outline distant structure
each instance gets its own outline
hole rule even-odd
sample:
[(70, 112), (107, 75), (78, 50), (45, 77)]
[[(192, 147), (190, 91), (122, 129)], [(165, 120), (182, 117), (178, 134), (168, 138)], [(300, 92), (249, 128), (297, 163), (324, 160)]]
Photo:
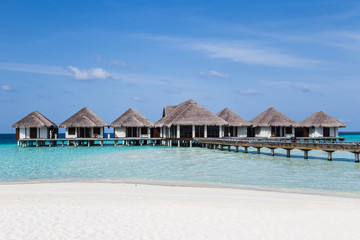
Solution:
[(225, 108), (215, 115), (217, 115), (218, 116), (227, 122), (229, 125), (225, 127), (224, 131), (224, 135), (230, 137), (247, 137), (248, 135), (248, 129), (251, 125), (248, 121), (244, 119), (229, 109)]
[(273, 108), (269, 108), (263, 112), (251, 120), (250, 119), (250, 123), (253, 127), (253, 133), (249, 136), (254, 137), (264, 137), (268, 138), (273, 137), (291, 137), (295, 136), (295, 128), (298, 123), (280, 112)]
[(224, 126), (230, 125), (226, 121), (209, 111), (191, 99), (187, 101), (183, 102), (176, 106), (165, 106), (163, 112), (163, 117), (159, 121), (155, 123), (155, 127), (160, 129), (160, 137), (165, 138), (173, 138), (180, 139), (200, 137), (224, 137)]
[(137, 111), (133, 108), (130, 108), (123, 114), (110, 124), (111, 127), (114, 127), (114, 137), (117, 138), (128, 137), (126, 138), (133, 137), (150, 138), (151, 136), (151, 132), (150, 128), (154, 126), (154, 123), (152, 122)]
[(62, 123), (59, 127), (61, 128), (65, 128), (65, 138), (104, 138), (104, 127), (108, 127), (108, 124), (88, 108), (84, 107), (76, 113)]
[(296, 135), (300, 137), (313, 137), (311, 138), (320, 137), (338, 137), (338, 128), (345, 127), (347, 126), (343, 123), (330, 116), (324, 112), (322, 111), (318, 111), (320, 112), (316, 112), (310, 116), (299, 123), (297, 125), (297, 133)]
[(19, 121), (12, 125), (12, 128), (16, 128), (16, 138), (17, 140), (24, 139), (45, 139), (50, 138), (51, 134), (51, 138), (55, 138), (57, 136), (58, 132), (58, 128), (56, 124), (51, 121), (43, 115), (37, 111), (33, 111)]
[[(65, 138), (71, 141), (79, 139), (79, 143), (89, 140), (91, 146), (97, 139), (104, 139), (104, 127), (114, 127), (114, 138), (118, 140), (122, 138), (140, 138), (135, 140), (140, 143), (142, 138), (148, 142), (149, 139), (157, 139), (157, 141), (190, 141), (195, 138), (213, 138), (234, 137), (243, 138), (247, 137), (268, 138), (290, 137), (309, 138), (335, 138), (339, 137), (338, 128), (346, 127), (346, 125), (332, 117), (322, 111), (316, 112), (304, 120), (299, 123), (273, 108), (269, 108), (252, 119), (248, 121), (226, 107), (216, 114), (211, 112), (193, 100), (188, 100), (176, 105), (167, 105), (163, 107), (163, 111), (162, 118), (155, 123), (155, 124), (133, 108), (130, 108), (109, 125), (88, 108), (84, 107), (65, 121), (59, 125), (60, 128), (65, 128)], [(46, 139), (55, 138), (58, 134), (58, 129), (57, 125), (38, 112), (34, 111), (11, 126), (16, 129), (16, 137), (18, 140), (23, 139)]]

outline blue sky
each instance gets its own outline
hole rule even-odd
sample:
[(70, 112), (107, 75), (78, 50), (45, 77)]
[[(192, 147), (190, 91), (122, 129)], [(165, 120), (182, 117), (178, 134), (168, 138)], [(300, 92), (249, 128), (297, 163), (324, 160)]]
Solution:
[(172, 105), (188, 99), (193, 99), (215, 113), (226, 106), (249, 121), (268, 107), (273, 107), (299, 122), (316, 111), (322, 110), (347, 124), (346, 130), (360, 130), (360, 114), (357, 107), (360, 102), (360, 4), (355, 1), (204, 1), (111, 1), (11, 1), (1, 0), (0, 8), (0, 132), (6, 133), (13, 132), (11, 125), (32, 111), (38, 110), (58, 125), (85, 105), (109, 123), (132, 106), (154, 122), (161, 117), (163, 105)]

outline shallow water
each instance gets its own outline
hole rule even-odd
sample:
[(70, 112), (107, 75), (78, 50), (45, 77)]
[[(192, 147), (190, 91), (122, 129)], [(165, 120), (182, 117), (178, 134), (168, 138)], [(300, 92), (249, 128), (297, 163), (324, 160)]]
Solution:
[(310, 151), (308, 160), (303, 160), (303, 151), (293, 150), (291, 158), (286, 158), (286, 151), (278, 149), (275, 157), (270, 156), (270, 150), (262, 149), (262, 154), (257, 155), (255, 149), (249, 148), (249, 154), (243, 153), (241, 147), (239, 153), (218, 150), (194, 147), (190, 148), (139, 146), (132, 146), (76, 147), (41, 147), (37, 148), (33, 147), (23, 148), (17, 146), (13, 140), (5, 140), (3, 135), (0, 146), (0, 182), (52, 181), (86, 180), (97, 179), (155, 181), (165, 181), (195, 183), (228, 184), (287, 189), (301, 189), (360, 193), (360, 165), (354, 163), (354, 154), (343, 152), (334, 152), (332, 162), (327, 161), (327, 153), (319, 151)]

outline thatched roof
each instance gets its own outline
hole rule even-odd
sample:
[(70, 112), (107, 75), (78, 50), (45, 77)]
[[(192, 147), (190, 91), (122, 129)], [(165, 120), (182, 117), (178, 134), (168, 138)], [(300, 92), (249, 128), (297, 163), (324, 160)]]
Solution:
[(151, 127), (155, 124), (152, 122), (137, 111), (133, 108), (130, 108), (123, 114), (118, 118), (110, 124), (110, 126), (115, 127)]
[(169, 127), (173, 125), (193, 125), (200, 126), (204, 125), (213, 126), (217, 126), (228, 125), (228, 123), (224, 120), (209, 111), (194, 101), (193, 100), (189, 100), (179, 104), (176, 108), (167, 115), (161, 119), (156, 123), (155, 122), (155, 127), (160, 127), (164, 126)]
[(230, 124), (228, 125), (230, 126), (240, 127), (245, 126), (251, 126), (251, 124), (246, 120), (241, 117), (229, 109), (228, 108), (224, 108), (224, 109), (217, 113), (218, 114), (215, 114)]
[(109, 125), (88, 108), (84, 107), (61, 124), (60, 125), (61, 128), (68, 127), (104, 127)]
[(11, 126), (14, 128), (18, 128), (33, 127), (41, 128), (39, 127), (56, 127), (58, 126), (43, 115), (37, 111), (33, 111), (25, 117)]
[(296, 126), (300, 127), (345, 127), (347, 126), (343, 123), (330, 116), (322, 111), (321, 111), (313, 113), (311, 116), (310, 116), (302, 121)]
[(250, 121), (251, 124), (255, 127), (265, 127), (274, 126), (289, 127), (296, 126), (297, 122), (295, 121), (283, 114), (273, 108), (269, 108), (251, 120)]
[(164, 105), (163, 112), (163, 117), (164, 117), (172, 112), (177, 106), (178, 105), (166, 105), (165, 107)]

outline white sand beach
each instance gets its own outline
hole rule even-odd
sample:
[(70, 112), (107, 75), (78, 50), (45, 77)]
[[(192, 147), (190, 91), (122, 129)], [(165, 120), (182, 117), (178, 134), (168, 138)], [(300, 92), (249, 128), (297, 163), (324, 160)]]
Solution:
[(166, 186), (114, 183), (43, 183), (41, 184), (20, 184), (0, 185), (0, 239), (147, 239), (292, 239), (360, 239), (360, 199), (331, 196), (252, 190)]

